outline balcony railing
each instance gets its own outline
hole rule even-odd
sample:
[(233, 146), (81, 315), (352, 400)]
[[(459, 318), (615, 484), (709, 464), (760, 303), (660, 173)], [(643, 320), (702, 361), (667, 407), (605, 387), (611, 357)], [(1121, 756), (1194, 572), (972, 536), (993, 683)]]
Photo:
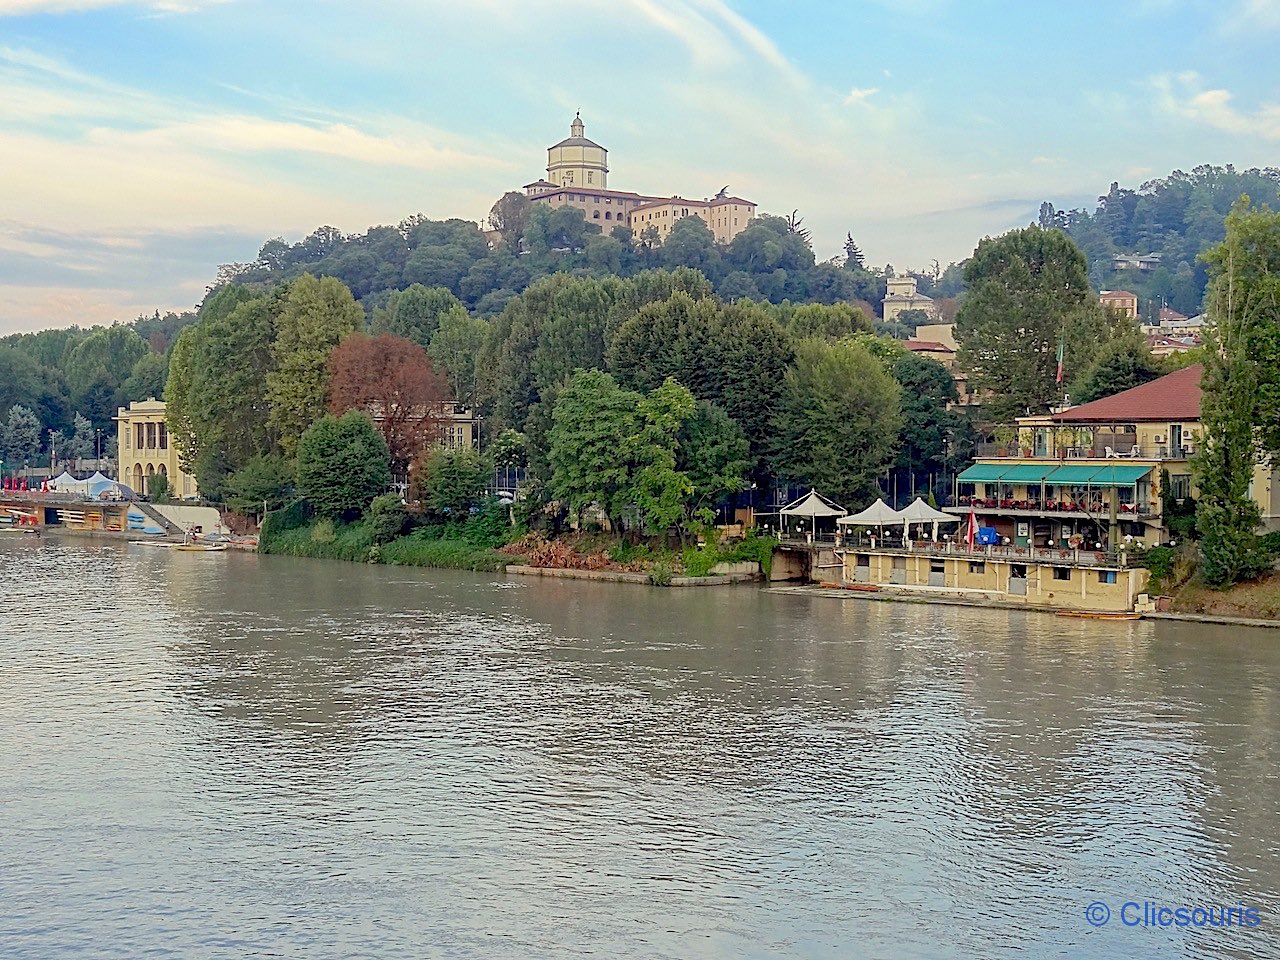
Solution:
[[(962, 496), (957, 499), (957, 506), (950, 508), (953, 513), (960, 508), (973, 508), (979, 510), (990, 510), (1061, 514), (1084, 514), (1092, 516), (1109, 516), (1110, 504), (1104, 499), (1064, 499), (1060, 500), (1033, 498), (1021, 499)], [(1118, 513), (1121, 518), (1154, 516), (1157, 512), (1152, 504), (1145, 502), (1132, 503), (1119, 503)]]
[(1131, 565), (1127, 550), (1104, 547), (1100, 549), (1062, 548), (1004, 545), (975, 546), (971, 548), (963, 541), (943, 542), (921, 541), (904, 544), (899, 541), (878, 542), (874, 547), (867, 543), (857, 543), (847, 539), (836, 547), (840, 554), (876, 553), (908, 556), (953, 557), (981, 561), (985, 559), (1004, 560), (1016, 563), (1040, 563), (1067, 566), (1126, 567)]
[(1171, 447), (1167, 445), (1140, 445), (1134, 437), (1125, 435), (1104, 435), (1091, 445), (1059, 445), (1051, 449), (1028, 447), (1019, 448), (1013, 445), (984, 441), (977, 443), (976, 457), (980, 459), (998, 459), (1003, 458), (1048, 460), (1103, 459), (1136, 459), (1181, 460), (1188, 459), (1193, 453), (1193, 447)]

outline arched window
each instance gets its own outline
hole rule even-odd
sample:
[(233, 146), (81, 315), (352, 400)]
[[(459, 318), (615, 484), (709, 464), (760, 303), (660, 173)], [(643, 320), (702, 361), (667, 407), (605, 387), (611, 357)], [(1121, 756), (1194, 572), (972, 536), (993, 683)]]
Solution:
[(612, 212), (610, 211), (606, 211), (605, 214), (604, 219), (608, 220), (612, 220)]
[(593, 219), (600, 219), (600, 212), (601, 211), (597, 210), (593, 212)]

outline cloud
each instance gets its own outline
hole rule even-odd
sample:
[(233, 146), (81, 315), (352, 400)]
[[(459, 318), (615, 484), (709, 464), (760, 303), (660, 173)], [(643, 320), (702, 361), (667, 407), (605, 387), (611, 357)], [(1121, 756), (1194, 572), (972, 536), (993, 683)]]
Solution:
[(879, 88), (875, 87), (863, 88), (854, 87), (846, 96), (842, 102), (846, 105), (852, 105), (864, 103), (870, 98), (879, 92)]
[(159, 13), (172, 14), (197, 12), (201, 8), (231, 1), (227, 0), (0, 0), (0, 16), (21, 16), (41, 14), (59, 14), (83, 12), (110, 7), (129, 6), (139, 7)]
[(1280, 29), (1280, 0), (1241, 0), (1238, 4), (1228, 10), (1222, 22), (1223, 33), (1238, 33), (1275, 30)]
[(1159, 107), (1168, 113), (1228, 133), (1242, 136), (1259, 137), (1268, 140), (1280, 140), (1280, 103), (1263, 103), (1252, 111), (1244, 111), (1233, 105), (1234, 95), (1224, 88), (1204, 89), (1199, 75), (1193, 71), (1176, 74), (1163, 74), (1152, 78), (1151, 83), (1157, 93)]

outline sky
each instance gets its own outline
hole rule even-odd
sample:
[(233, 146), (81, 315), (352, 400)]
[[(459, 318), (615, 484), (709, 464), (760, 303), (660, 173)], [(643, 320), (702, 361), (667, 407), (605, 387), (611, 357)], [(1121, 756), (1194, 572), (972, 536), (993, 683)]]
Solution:
[(111, 322), (197, 305), (221, 263), (251, 261), (267, 238), (300, 239), (322, 224), (352, 233), (417, 214), (482, 220), (496, 197), (543, 174), (547, 146), (562, 138), (579, 109), (590, 137), (609, 149), (611, 188), (707, 197), (726, 184), (770, 213), (800, 212), (820, 260), (837, 254), (850, 231), (872, 264), (916, 269), (963, 259), (981, 238), (1032, 222), (1042, 199), (1064, 208), (1091, 206), (1113, 180), (1127, 186), (1200, 164), (1280, 165), (1280, 0), (1021, 0), (358, 0), (0, 0), (0, 333)]

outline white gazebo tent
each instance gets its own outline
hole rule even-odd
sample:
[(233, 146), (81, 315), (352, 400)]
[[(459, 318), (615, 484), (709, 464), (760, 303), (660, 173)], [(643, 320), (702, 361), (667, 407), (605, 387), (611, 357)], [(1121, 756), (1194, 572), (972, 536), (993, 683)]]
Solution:
[(938, 541), (938, 526), (942, 523), (958, 523), (961, 518), (940, 511), (930, 506), (923, 499), (918, 498), (900, 512), (904, 526), (904, 539), (910, 540), (909, 529), (911, 524), (932, 523), (932, 541)]
[(837, 518), (837, 524), (848, 513), (840, 505), (817, 493), (815, 489), (811, 489), (809, 493), (785, 506), (779, 512), (781, 520), (784, 526), (788, 518), (809, 521), (811, 533), (816, 532), (816, 524), (819, 519)]
[(892, 508), (882, 499), (878, 498), (874, 503), (859, 513), (842, 517), (836, 521), (839, 527), (863, 526), (880, 528), (882, 537), (882, 527), (904, 524), (902, 514)]
[(57, 493), (70, 494), (80, 494), (84, 495), (89, 493), (89, 483), (76, 478), (68, 472), (64, 471), (60, 476), (50, 482), (50, 489)]

